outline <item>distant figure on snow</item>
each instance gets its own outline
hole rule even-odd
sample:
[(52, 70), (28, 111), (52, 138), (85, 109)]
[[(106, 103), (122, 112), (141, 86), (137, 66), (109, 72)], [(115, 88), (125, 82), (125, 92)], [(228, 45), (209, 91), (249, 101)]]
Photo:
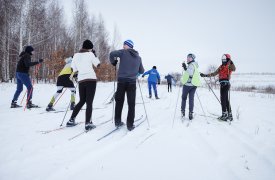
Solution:
[(172, 80), (174, 80), (174, 77), (172, 75), (168, 74), (169, 75), (165, 76), (165, 79), (167, 80), (168, 90), (169, 93), (169, 89), (171, 93), (172, 91)]
[(149, 97), (150, 99), (152, 96), (152, 85), (153, 87), (156, 100), (157, 99), (159, 99), (157, 91), (157, 87), (156, 85), (157, 83), (160, 84), (160, 76), (157, 70), (157, 67), (156, 66), (152, 66), (154, 67), (150, 70), (144, 73), (142, 76), (143, 77), (147, 75), (149, 75), (148, 80)]

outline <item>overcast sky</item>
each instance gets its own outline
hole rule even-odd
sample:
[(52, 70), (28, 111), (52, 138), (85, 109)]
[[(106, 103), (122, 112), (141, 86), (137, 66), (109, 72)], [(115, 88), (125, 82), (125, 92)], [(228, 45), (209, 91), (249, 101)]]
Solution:
[[(209, 65), (221, 65), (221, 58), (224, 53), (229, 53), (237, 68), (237, 72), (275, 72), (275, 0), (168, 0), (138, 0), (132, 1), (128, 0), (86, 0), (89, 13), (97, 15), (101, 13), (106, 23), (106, 26), (112, 37), (114, 26), (116, 25), (121, 35), (121, 40), (132, 39), (135, 45), (135, 49), (139, 52), (146, 70), (155, 65), (161, 74), (165, 74), (171, 72), (181, 72), (181, 62), (186, 61), (187, 53), (194, 53), (198, 62), (200, 67), (200, 71), (204, 72)], [(66, 20), (70, 23), (72, 19), (73, 9), (73, 0), (59, 0), (65, 11)]]

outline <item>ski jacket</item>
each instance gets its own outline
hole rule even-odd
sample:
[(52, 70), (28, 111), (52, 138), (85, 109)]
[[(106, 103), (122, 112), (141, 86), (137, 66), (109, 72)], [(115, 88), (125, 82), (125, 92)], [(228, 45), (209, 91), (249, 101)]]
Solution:
[(219, 66), (219, 68), (214, 72), (207, 75), (208, 76), (210, 77), (213, 76), (219, 75), (219, 82), (229, 81), (231, 77), (232, 71), (235, 71), (236, 69), (236, 68), (233, 62), (231, 61), (230, 60), (227, 64), (223, 65), (223, 64)]
[(198, 69), (198, 65), (197, 63), (193, 61), (194, 62), (189, 63), (187, 69), (183, 75), (181, 81), (183, 85), (190, 86), (201, 86), (200, 77), (200, 75)]
[(59, 74), (59, 76), (66, 75), (70, 75), (72, 72), (73, 71), (71, 67), (72, 59), (71, 57), (65, 59), (66, 64)]
[(120, 49), (122, 50), (112, 51), (110, 54), (109, 59), (112, 64), (115, 62), (116, 58), (119, 58), (118, 78), (118, 81), (129, 82), (136, 82), (137, 76), (138, 74), (142, 74), (144, 71), (141, 58), (136, 50), (132, 49)]
[(153, 69), (150, 70), (144, 73), (143, 76), (148, 75), (149, 73), (148, 82), (152, 82), (155, 83), (160, 82), (160, 76), (157, 70), (153, 68)]
[(174, 77), (169, 74), (166, 76), (165, 75), (165, 80), (166, 78), (168, 83), (172, 83), (172, 79), (174, 79)]
[(31, 55), (29, 53), (23, 52), (22, 52), (19, 57), (20, 57), (20, 59), (17, 65), (16, 72), (27, 73), (28, 75), (30, 67), (35, 65), (39, 64), (38, 60), (37, 62), (31, 62)]
[(75, 54), (74, 54), (71, 66), (73, 68), (73, 72), (77, 72), (78, 70), (78, 81), (80, 82), (84, 80), (95, 80), (97, 79), (96, 74), (92, 66), (97, 67), (100, 63), (97, 57), (91, 52), (84, 50), (80, 50), (80, 52)]

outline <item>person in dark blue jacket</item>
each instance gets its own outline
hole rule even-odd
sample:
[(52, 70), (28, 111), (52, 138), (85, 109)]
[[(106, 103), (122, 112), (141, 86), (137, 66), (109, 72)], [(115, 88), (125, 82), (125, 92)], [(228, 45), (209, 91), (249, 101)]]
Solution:
[(156, 66), (152, 66), (154, 67), (150, 70), (144, 73), (142, 76), (143, 78), (145, 75), (149, 75), (148, 80), (149, 97), (150, 99), (152, 96), (152, 94), (151, 89), (153, 85), (153, 87), (156, 100), (157, 99), (159, 99), (157, 92), (157, 88), (156, 85), (157, 83), (160, 84), (160, 76), (157, 70)]
[(168, 88), (168, 93), (170, 88), (170, 92), (172, 92), (172, 80), (174, 80), (174, 77), (172, 75), (168, 74), (169, 75), (165, 76), (166, 81), (167, 79)]

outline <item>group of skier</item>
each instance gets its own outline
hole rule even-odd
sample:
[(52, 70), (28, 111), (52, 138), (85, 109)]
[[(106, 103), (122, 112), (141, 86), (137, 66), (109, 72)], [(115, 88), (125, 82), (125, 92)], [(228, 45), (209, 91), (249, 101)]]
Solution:
[[(57, 80), (57, 91), (52, 97), (45, 111), (54, 111), (53, 106), (65, 87), (71, 91), (71, 99), (69, 107), (73, 111), (69, 120), (66, 125), (68, 128), (77, 124), (75, 120), (83, 105), (86, 104), (85, 130), (90, 130), (96, 127), (92, 121), (93, 102), (96, 90), (97, 78), (94, 69), (100, 66), (100, 62), (93, 47), (93, 43), (89, 40), (84, 40), (81, 50), (65, 60), (66, 65), (61, 71)], [(138, 53), (134, 48), (134, 43), (130, 39), (123, 42), (123, 49), (110, 52), (109, 61), (114, 67), (118, 66), (117, 79), (117, 88), (114, 95), (115, 103), (115, 113), (114, 118), (115, 126), (118, 127), (125, 125), (121, 118), (125, 95), (126, 94), (128, 103), (127, 128), (130, 131), (135, 128), (134, 122), (135, 116), (136, 92), (136, 82), (139, 75), (143, 77), (149, 75), (148, 82), (149, 98), (152, 98), (152, 86), (154, 92), (155, 98), (159, 99), (157, 88), (157, 84), (160, 84), (160, 76), (155, 65), (151, 70), (144, 72), (141, 58)], [(222, 115), (219, 119), (226, 121), (233, 121), (232, 113), (229, 100), (230, 80), (230, 75), (236, 68), (229, 54), (222, 55), (222, 63), (215, 72), (208, 74), (199, 73), (198, 64), (195, 60), (196, 58), (194, 54), (187, 54), (187, 64), (181, 63), (184, 71), (180, 81), (183, 85), (182, 92), (181, 115), (185, 117), (185, 111), (187, 96), (189, 97), (189, 119), (193, 120), (194, 98), (197, 87), (201, 86), (200, 77), (209, 77), (219, 75)], [(32, 108), (39, 106), (32, 104), (32, 98), (33, 86), (29, 76), (29, 70), (31, 66), (39, 65), (43, 62), (43, 58), (33, 63), (31, 60), (34, 50), (32, 46), (27, 46), (24, 51), (20, 54), (20, 59), (18, 63), (16, 72), (17, 88), (11, 104), (11, 108), (21, 107), (17, 103), (18, 98), (23, 88), (23, 83), (27, 88), (27, 108)], [(172, 92), (172, 80), (176, 81), (170, 73), (165, 77), (168, 85), (168, 92)], [(75, 106), (75, 98), (76, 88), (73, 82), (73, 77), (78, 83), (80, 101)]]

